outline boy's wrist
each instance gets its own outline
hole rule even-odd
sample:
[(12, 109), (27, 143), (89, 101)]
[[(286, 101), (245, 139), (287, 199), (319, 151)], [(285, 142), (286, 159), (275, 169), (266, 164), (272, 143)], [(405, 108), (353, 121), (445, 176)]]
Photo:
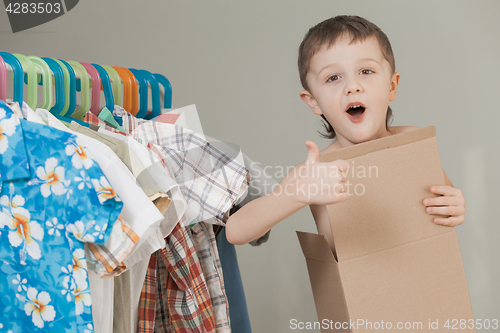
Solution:
[(280, 183), (271, 193), (271, 195), (277, 196), (281, 197), (283, 201), (285, 201), (287, 205), (291, 205), (297, 208), (296, 211), (307, 206), (310, 204), (307, 199), (309, 199), (305, 192), (301, 193), (300, 189), (301, 187), (300, 183), (298, 179), (293, 179), (284, 183)]

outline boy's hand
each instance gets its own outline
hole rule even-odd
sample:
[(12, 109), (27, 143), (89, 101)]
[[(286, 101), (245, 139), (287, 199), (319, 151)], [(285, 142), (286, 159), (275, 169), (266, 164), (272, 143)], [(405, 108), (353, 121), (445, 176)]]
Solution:
[(309, 205), (313, 204), (320, 205), (328, 205), (347, 200), (348, 196), (348, 184), (346, 182), (346, 174), (349, 164), (346, 160), (339, 160), (331, 162), (319, 162), (319, 150), (316, 144), (311, 141), (304, 142), (308, 148), (308, 155), (306, 161), (298, 168), (296, 177), (297, 181), (297, 193), (299, 200)]
[(426, 198), (423, 202), (426, 207), (427, 205), (426, 212), (431, 215), (448, 215), (448, 217), (438, 217), (434, 218), (434, 223), (447, 226), (458, 226), (464, 222), (465, 206), (465, 200), (461, 190), (450, 186), (432, 186), (430, 189), (431, 193), (440, 194), (443, 196), (431, 198)]

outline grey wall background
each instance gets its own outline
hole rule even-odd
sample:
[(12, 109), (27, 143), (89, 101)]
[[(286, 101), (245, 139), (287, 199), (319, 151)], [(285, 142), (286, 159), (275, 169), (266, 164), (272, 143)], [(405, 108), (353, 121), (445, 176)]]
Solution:
[[(321, 122), (299, 98), (300, 85), (296, 65), (298, 45), (309, 28), (324, 19), (340, 14), (353, 14), (365, 17), (381, 27), (390, 38), (396, 58), (396, 68), (401, 74), (398, 96), (391, 105), (395, 115), (394, 125), (436, 126), (443, 167), (454, 185), (464, 191), (467, 204), (466, 222), (457, 228), (474, 314), (477, 319), (500, 319), (499, 215), (500, 162), (498, 146), (500, 141), (498, 102), (500, 70), (500, 22), (498, 18), (500, 2), (496, 1), (319, 1), (177, 1), (85, 0), (66, 15), (51, 22), (24, 32), (12, 34), (5, 12), (0, 12), (0, 51), (144, 69), (166, 75), (172, 83), (174, 91), (174, 108), (196, 103), (206, 134), (241, 146), (244, 152), (280, 179), (281, 170), (303, 161), (308, 153), (303, 141), (312, 139), (323, 149), (329, 142), (316, 135)], [(307, 208), (275, 226), (268, 243), (255, 249), (246, 244), (237, 249), (254, 332), (290, 332), (290, 319), (317, 321), (305, 263), (294, 230), (316, 232), (314, 222)]]

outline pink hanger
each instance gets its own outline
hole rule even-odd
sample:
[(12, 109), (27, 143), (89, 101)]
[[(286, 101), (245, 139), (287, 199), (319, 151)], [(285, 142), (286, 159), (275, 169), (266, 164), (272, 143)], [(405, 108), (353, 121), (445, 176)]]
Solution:
[(2, 57), (0, 55), (0, 100), (6, 101), (7, 93), (7, 68), (5, 63)]
[(98, 72), (96, 68), (90, 64), (83, 62), (79, 62), (86, 70), (89, 74), (91, 78), (92, 84), (92, 94), (90, 111), (97, 116), (99, 115), (100, 111), (100, 104), (101, 84), (101, 80)]

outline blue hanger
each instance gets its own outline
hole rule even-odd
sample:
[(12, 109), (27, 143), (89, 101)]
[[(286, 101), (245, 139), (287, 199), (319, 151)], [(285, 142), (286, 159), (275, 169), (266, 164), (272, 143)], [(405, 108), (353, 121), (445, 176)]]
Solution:
[(111, 112), (113, 111), (115, 103), (114, 104), (113, 90), (112, 92), (111, 82), (108, 74), (106, 70), (101, 66), (97, 64), (91, 64), (91, 65), (96, 68), (99, 73), (101, 80), (102, 85), (105, 96), (106, 104), (107, 109)]
[(9, 53), (5, 52), (0, 52), (0, 56), (3, 58), (5, 63), (9, 64), (12, 69), (14, 75), (13, 96), (14, 94), (13, 100), (18, 103), (20, 107), (22, 107), (23, 97), (23, 69), (20, 62), (16, 57)]
[[(151, 88), (152, 98), (152, 111), (148, 114), (145, 117), (145, 119), (149, 120), (156, 117), (160, 115), (161, 111), (161, 106), (159, 85), (157, 80), (153, 75), (153, 74), (148, 71), (144, 70), (139, 71), (142, 73), (149, 82)], [(146, 95), (146, 100), (148, 97), (148, 95)]]
[[(55, 83), (56, 91), (56, 103), (50, 110), (51, 114), (52, 114), (58, 119), (65, 122), (70, 123), (73, 121), (75, 121), (81, 125), (86, 127), (90, 126), (86, 123), (77, 119), (64, 116), (61, 116), (60, 114), (64, 107), (65, 103), (64, 98), (65, 94), (64, 81), (64, 75), (63, 70), (60, 65), (56, 60), (50, 58), (44, 57), (43, 60), (47, 63), (54, 74)], [(76, 95), (76, 89), (75, 92)]]
[(163, 108), (168, 109), (172, 108), (172, 87), (168, 79), (164, 76), (160, 74), (156, 73), (157, 74), (153, 74), (153, 75), (158, 82), (159, 83), (164, 87), (164, 103)]
[[(70, 65), (65, 61), (61, 59), (58, 59), (66, 68), (69, 74), (70, 79), (69, 82), (69, 104), (68, 108), (66, 112), (61, 115), (65, 116), (71, 116), (74, 111), (75, 111), (76, 107), (76, 76), (73, 67)], [(68, 82), (64, 81), (67, 86)]]
[[(145, 92), (143, 95), (143, 89), (140, 89), (141, 95), (141, 107), (136, 117), (146, 119), (148, 120), (158, 116), (161, 112), (160, 101), (159, 87), (158, 82), (154, 76), (149, 72), (145, 70), (134, 70), (130, 69), (133, 73), (136, 78), (142, 78), (143, 83), (145, 83)], [(148, 101), (148, 82), (151, 87), (152, 99), (152, 111), (149, 113), (147, 113)], [(143, 110), (142, 107), (145, 107)], [(145, 111), (143, 114), (144, 109)]]

